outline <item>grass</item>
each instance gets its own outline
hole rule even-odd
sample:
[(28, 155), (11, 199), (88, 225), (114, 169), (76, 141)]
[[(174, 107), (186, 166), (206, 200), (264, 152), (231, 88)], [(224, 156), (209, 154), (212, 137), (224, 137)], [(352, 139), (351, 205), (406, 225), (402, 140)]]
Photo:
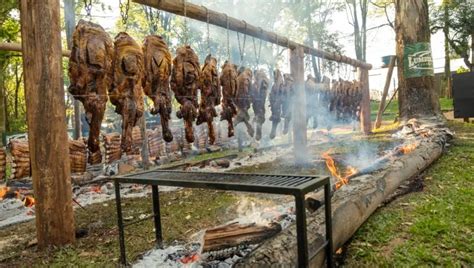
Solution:
[[(94, 267), (115, 266), (118, 262), (119, 251), (118, 246), (118, 233), (114, 200), (86, 207), (86, 210), (79, 209), (75, 210), (76, 224), (76, 229), (88, 230), (87, 236), (78, 239), (74, 245), (58, 249), (51, 249), (47, 251), (38, 251), (35, 246), (27, 246), (35, 237), (34, 221), (0, 230), (0, 241), (7, 241), (7, 246), (0, 249), (0, 267), (34, 266), (55, 267)], [(162, 222), (165, 243), (169, 244), (176, 240), (183, 241), (188, 241), (190, 235), (204, 228), (220, 224), (231, 219), (233, 205), (237, 200), (236, 196), (225, 192), (196, 190), (179, 190), (181, 191), (164, 193), (160, 195)], [(152, 219), (143, 222), (126, 228), (127, 260), (132, 261), (136, 259), (143, 253), (154, 247), (154, 235)], [(141, 215), (149, 215), (151, 211), (151, 198), (137, 198), (135, 199), (125, 199), (122, 203), (124, 207), (124, 219), (133, 215), (135, 221)]]
[(424, 191), (408, 194), (377, 210), (357, 232), (348, 247), (345, 263), (346, 267), (407, 267), (430, 266), (455, 267), (472, 267), (474, 263), (474, 152), (474, 125), (450, 122), (450, 127), (457, 132), (458, 137), (453, 143), (452, 147), (430, 168), (421, 176), (424, 180)]
[[(394, 121), (398, 116), (398, 100), (393, 100), (389, 105), (383, 115), (383, 120), (386, 121)], [(453, 99), (444, 98), (440, 98), (439, 100), (440, 104), (440, 109), (444, 112), (453, 110)], [(378, 101), (371, 101), (371, 121), (375, 121), (377, 114), (380, 102)]]

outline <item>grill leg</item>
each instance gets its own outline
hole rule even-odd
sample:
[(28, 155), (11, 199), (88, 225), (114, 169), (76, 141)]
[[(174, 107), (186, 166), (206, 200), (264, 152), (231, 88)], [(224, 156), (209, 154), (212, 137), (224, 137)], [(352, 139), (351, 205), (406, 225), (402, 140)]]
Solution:
[(325, 219), (326, 235), (326, 239), (328, 243), (326, 247), (327, 267), (332, 267), (334, 266), (333, 257), (333, 251), (332, 230), (332, 225), (331, 204), (331, 189), (329, 181), (324, 187), (325, 210)]
[(304, 195), (300, 194), (295, 196), (296, 214), (297, 234), (298, 256), (298, 267), (309, 267), (308, 256), (307, 233), (305, 204)]
[(154, 215), (153, 219), (154, 219), (155, 230), (155, 234), (157, 247), (162, 248), (163, 246), (162, 238), (161, 217), (160, 210), (159, 193), (158, 186), (156, 185), (152, 185), (152, 191), (153, 211)]
[(119, 233), (120, 258), (120, 262), (121, 264), (127, 266), (126, 257), (125, 241), (124, 234), (124, 229), (122, 211), (121, 202), (120, 189), (120, 185), (119, 183), (116, 179), (114, 183), (115, 191), (116, 206), (117, 212), (117, 217)]

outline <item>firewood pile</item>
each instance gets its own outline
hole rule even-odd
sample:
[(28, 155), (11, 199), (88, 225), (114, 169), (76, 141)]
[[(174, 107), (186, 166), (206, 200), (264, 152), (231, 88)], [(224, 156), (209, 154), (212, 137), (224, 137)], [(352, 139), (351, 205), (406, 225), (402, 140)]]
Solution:
[(4, 179), (6, 174), (6, 153), (5, 148), (0, 148), (0, 180)]
[(79, 140), (69, 140), (69, 151), (70, 163), (71, 173), (83, 173), (86, 171), (87, 161), (87, 147), (83, 140)]
[[(197, 126), (196, 131), (197, 142), (197, 146), (199, 149), (203, 149), (206, 148), (208, 133), (209, 130), (204, 127), (202, 126), (204, 125), (199, 125), (201, 126)], [(214, 135), (214, 143), (216, 138)]]
[(109, 133), (104, 135), (103, 134), (103, 138), (104, 144), (106, 157), (105, 162), (107, 163), (111, 163), (120, 159), (122, 154), (121, 147), (121, 137), (120, 133)]
[(162, 140), (162, 135), (160, 129), (157, 129), (153, 130), (147, 130), (148, 139), (149, 147), (149, 153), (150, 157), (153, 157), (158, 158), (163, 155), (164, 155), (164, 143)]
[(141, 149), (143, 144), (143, 139), (140, 128), (138, 126), (134, 126), (132, 130), (132, 148), (129, 154), (140, 154)]
[(13, 161), (12, 166), (11, 179), (19, 179), (25, 177), (31, 176), (30, 157), (28, 141), (24, 140), (11, 140), (9, 145), (11, 150), (12, 160)]

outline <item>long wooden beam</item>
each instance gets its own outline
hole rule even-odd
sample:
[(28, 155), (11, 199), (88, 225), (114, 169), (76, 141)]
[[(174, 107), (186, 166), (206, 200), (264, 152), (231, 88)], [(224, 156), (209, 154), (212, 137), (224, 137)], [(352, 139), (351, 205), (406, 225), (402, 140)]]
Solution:
[[(11, 51), (22, 52), (22, 48), (21, 44), (17, 43), (2, 42), (4, 43), (0, 43), (0, 51)], [(63, 50), (62, 52), (62, 56), (65, 57), (69, 57), (70, 55), (70, 50)]]
[[(286, 37), (281, 36), (273, 32), (267, 31), (259, 27), (254, 26), (243, 21), (209, 9), (205, 7), (186, 2), (186, 16), (190, 18), (204, 22), (207, 22), (207, 15), (209, 15), (209, 23), (223, 28), (227, 28), (230, 30), (238, 32), (261, 39), (274, 44), (292, 49), (296, 48), (298, 46), (302, 47), (305, 53), (313, 55), (317, 57), (347, 64), (364, 69), (371, 69), (372, 65), (365, 62), (350, 58), (343, 55), (328, 52), (291, 41)], [(149, 6), (172, 13), (179, 15), (184, 16), (184, 12), (185, 2), (182, 0), (133, 0), (133, 2)]]

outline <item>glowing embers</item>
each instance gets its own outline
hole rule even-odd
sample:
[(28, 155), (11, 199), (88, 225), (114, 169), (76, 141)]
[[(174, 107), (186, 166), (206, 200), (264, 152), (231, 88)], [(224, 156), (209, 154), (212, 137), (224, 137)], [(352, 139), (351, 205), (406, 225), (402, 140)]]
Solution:
[(333, 150), (328, 150), (321, 155), (324, 160), (325, 158), (326, 165), (332, 176), (338, 179), (338, 180), (335, 185), (336, 189), (338, 189), (349, 182), (349, 178), (353, 175), (357, 173), (358, 170), (356, 168), (349, 166), (344, 173), (344, 175), (340, 174), (340, 173), (337, 168), (334, 160), (330, 155), (331, 151)]
[(410, 153), (417, 148), (418, 144), (417, 142), (411, 144), (405, 145), (399, 148), (399, 151), (404, 154), (406, 154)]

